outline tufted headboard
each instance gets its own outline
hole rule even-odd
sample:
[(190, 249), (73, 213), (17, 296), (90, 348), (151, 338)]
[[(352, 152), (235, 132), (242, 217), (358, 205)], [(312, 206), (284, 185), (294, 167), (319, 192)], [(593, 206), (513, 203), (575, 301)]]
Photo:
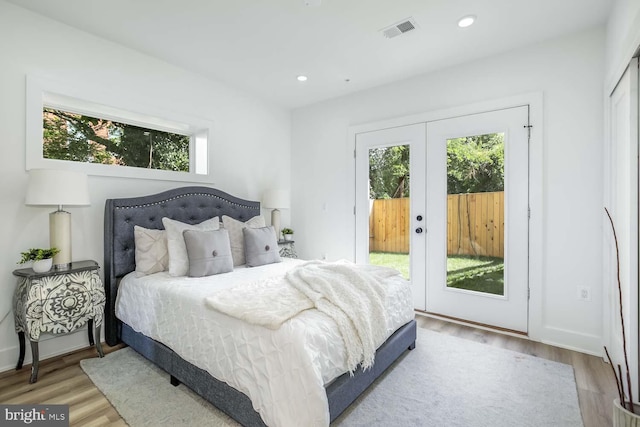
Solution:
[(119, 279), (128, 273), (135, 270), (135, 254), (134, 225), (152, 229), (164, 229), (161, 218), (166, 217), (190, 224), (195, 224), (214, 217), (225, 215), (244, 221), (260, 214), (260, 203), (237, 198), (219, 190), (207, 187), (183, 187), (147, 196), (106, 200), (104, 220), (104, 284), (106, 296), (105, 317), (105, 337), (108, 345), (115, 345), (119, 341), (120, 331), (119, 322), (115, 316), (115, 305)]

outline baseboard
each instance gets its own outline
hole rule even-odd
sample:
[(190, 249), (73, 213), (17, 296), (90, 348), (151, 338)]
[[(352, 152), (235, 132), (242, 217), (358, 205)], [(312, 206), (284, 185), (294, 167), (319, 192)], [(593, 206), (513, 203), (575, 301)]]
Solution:
[(542, 327), (540, 341), (547, 344), (566, 349), (599, 357), (603, 357), (604, 354), (603, 347), (602, 337), (590, 334), (586, 334), (574, 331), (557, 328), (547, 327)]
[[(39, 344), (40, 361), (87, 347), (89, 344), (86, 326), (70, 334), (53, 336), (54, 335), (42, 335)], [(3, 372), (15, 369), (19, 354), (19, 347), (17, 333), (15, 336), (15, 345), (2, 350), (0, 350), (0, 372)], [(31, 348), (27, 340), (25, 353), (24, 366), (32, 362)]]

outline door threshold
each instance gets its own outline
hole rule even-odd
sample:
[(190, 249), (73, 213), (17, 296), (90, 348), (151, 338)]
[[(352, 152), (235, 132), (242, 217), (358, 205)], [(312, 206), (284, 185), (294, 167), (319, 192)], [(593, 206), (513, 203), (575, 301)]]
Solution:
[(415, 313), (422, 316), (429, 317), (462, 325), (473, 327), (479, 329), (490, 331), (521, 338), (529, 338), (528, 333), (506, 328), (498, 327), (477, 322), (457, 318), (450, 316), (414, 309)]

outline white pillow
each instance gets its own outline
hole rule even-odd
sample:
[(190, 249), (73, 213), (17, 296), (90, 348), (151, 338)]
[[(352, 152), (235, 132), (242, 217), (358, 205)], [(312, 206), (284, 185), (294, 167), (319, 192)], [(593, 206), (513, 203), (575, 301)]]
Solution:
[(263, 216), (256, 216), (243, 223), (228, 216), (224, 215), (222, 218), (224, 228), (228, 230), (230, 242), (233, 261), (235, 266), (242, 265), (246, 263), (244, 248), (244, 239), (243, 230), (245, 227), (254, 228), (261, 228), (265, 227), (265, 221)]
[(168, 270), (169, 257), (166, 234), (166, 230), (148, 229), (135, 225), (134, 230), (135, 252), (136, 272), (146, 275)]
[(189, 263), (187, 251), (183, 235), (183, 230), (194, 230), (211, 231), (219, 229), (219, 218), (218, 216), (197, 224), (191, 225), (165, 217), (161, 219), (167, 233), (167, 244), (169, 256), (169, 274), (172, 276), (183, 276), (187, 275), (189, 268)]

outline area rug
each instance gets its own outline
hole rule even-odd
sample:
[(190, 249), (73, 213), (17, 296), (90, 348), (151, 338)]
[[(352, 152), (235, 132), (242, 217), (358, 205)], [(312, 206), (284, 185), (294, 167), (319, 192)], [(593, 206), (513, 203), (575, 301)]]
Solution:
[[(573, 370), (571, 366), (419, 328), (416, 348), (403, 356), (334, 422), (331, 426), (384, 426), (535, 427), (583, 427)], [(239, 426), (233, 420), (196, 395), (183, 385), (176, 387), (170, 385), (168, 375), (129, 348), (124, 348), (101, 358), (81, 360), (81, 367), (131, 427), (168, 425), (173, 426)]]

